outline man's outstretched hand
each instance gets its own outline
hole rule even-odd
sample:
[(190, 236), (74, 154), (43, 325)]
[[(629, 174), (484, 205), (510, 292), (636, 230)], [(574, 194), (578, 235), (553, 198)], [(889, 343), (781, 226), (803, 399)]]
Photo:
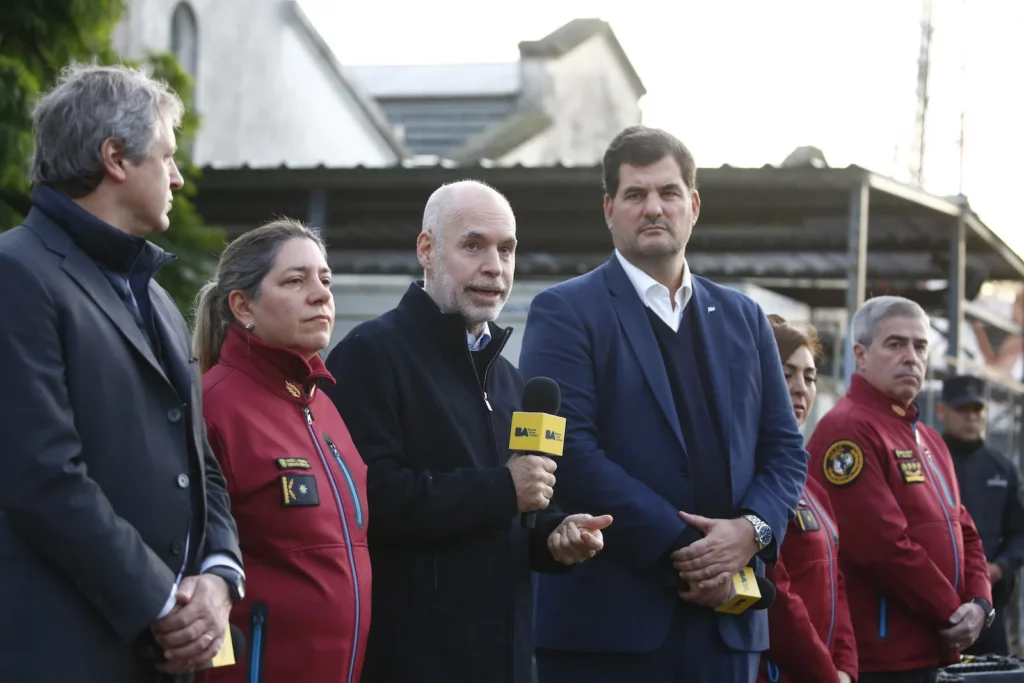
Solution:
[(555, 560), (565, 565), (571, 565), (583, 562), (593, 557), (603, 549), (603, 537), (602, 530), (608, 527), (613, 521), (610, 515), (595, 517), (587, 514), (568, 515), (550, 535), (547, 542), (550, 553)]

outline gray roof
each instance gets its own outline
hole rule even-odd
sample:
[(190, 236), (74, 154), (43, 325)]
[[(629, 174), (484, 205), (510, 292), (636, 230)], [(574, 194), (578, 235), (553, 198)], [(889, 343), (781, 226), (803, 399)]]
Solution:
[[(499, 158), (551, 125), (551, 118), (520, 96), (523, 88), (521, 62), (417, 65), (379, 65), (355, 67), (349, 71), (377, 101), (391, 123), (403, 127), (405, 145), (415, 154), (450, 158), (460, 162)], [(639, 98), (646, 90), (607, 21), (586, 18), (572, 20), (539, 40), (519, 43), (521, 58), (554, 59), (566, 54), (588, 40), (600, 36), (605, 39)]]
[(378, 99), (401, 98), (433, 98), (499, 96), (517, 95), (520, 89), (520, 72), (518, 62), (502, 63), (375, 66), (364, 66), (350, 67), (350, 72), (359, 80), (370, 95)]
[(290, 13), (302, 34), (314, 49), (338, 83), (352, 98), (362, 114), (366, 117), (388, 147), (401, 159), (407, 155), (406, 149), (396, 137), (386, 116), (358, 82), (349, 76), (321, 35), (295, 0), (289, 0), (285, 4), (286, 11)]
[[(869, 187), (868, 276), (874, 282), (893, 279), (942, 280), (948, 277), (949, 235), (961, 215), (966, 225), (968, 267), (994, 280), (1024, 280), (1024, 260), (978, 218), (964, 197), (939, 197), (856, 166), (841, 168), (739, 168), (724, 166), (699, 169), (698, 178), (703, 201), (701, 221), (690, 242), (694, 258), (702, 257), (701, 270), (722, 277), (801, 278), (809, 280), (845, 278), (851, 191), (866, 182)], [(415, 238), (422, 215), (422, 203), (439, 184), (468, 177), (485, 181), (508, 196), (516, 210), (523, 249), (520, 272), (540, 275), (546, 272), (576, 273), (606, 259), (611, 246), (601, 211), (601, 170), (599, 166), (502, 167), (485, 165), (437, 166), (426, 167), (350, 168), (204, 169), (196, 204), (211, 223), (242, 230), (280, 211), (302, 217), (312, 188), (322, 190), (328, 196), (327, 228), (333, 248), (352, 251), (351, 257), (339, 256), (341, 264), (363, 252), (353, 270), (368, 268), (365, 250), (390, 250)], [(387, 256), (377, 268), (402, 268), (400, 256)], [(818, 285), (805, 285), (805, 292), (812, 292)]]

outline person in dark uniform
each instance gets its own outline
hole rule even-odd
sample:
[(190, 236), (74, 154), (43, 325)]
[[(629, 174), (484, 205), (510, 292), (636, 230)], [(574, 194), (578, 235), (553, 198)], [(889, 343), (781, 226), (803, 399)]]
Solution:
[(996, 617), (991, 627), (983, 630), (975, 644), (967, 650), (968, 654), (1009, 654), (1006, 631), (1001, 612), (1008, 603), (1024, 561), (1024, 506), (1018, 472), (1009, 459), (985, 444), (986, 404), (984, 379), (968, 375), (957, 375), (943, 382), (942, 399), (937, 411), (943, 425), (943, 438), (951, 454), (964, 505), (974, 520), (983, 544), (992, 585), (993, 604), (996, 609)]

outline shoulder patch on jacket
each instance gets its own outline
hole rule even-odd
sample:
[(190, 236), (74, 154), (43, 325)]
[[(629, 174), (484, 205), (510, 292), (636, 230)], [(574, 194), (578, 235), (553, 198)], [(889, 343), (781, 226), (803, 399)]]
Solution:
[(845, 486), (855, 481), (863, 469), (864, 461), (864, 454), (860, 447), (854, 442), (850, 440), (840, 440), (831, 444), (826, 451), (823, 460), (823, 469), (826, 480), (834, 486)]

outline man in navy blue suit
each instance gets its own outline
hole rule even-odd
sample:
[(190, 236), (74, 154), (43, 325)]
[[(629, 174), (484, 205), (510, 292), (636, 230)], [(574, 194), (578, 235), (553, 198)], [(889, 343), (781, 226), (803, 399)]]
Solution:
[(726, 683), (755, 681), (759, 655), (769, 645), (766, 612), (752, 610), (736, 616), (713, 611), (729, 598), (731, 577), (746, 565), (763, 574), (763, 561), (773, 562), (805, 482), (808, 457), (792, 409), (772, 331), (762, 309), (748, 297), (690, 273), (684, 251), (700, 209), (694, 158), (680, 141), (663, 131), (639, 126), (626, 129), (615, 138), (604, 155), (604, 212), (616, 250), (608, 262), (591, 272), (545, 290), (532, 301), (523, 343), (520, 366), (527, 377), (548, 376), (561, 385), (567, 432), (554, 498), (562, 509), (613, 515), (616, 521), (606, 532), (606, 551), (568, 576), (537, 576), (535, 636), (540, 683), (643, 681), (647, 683)]

